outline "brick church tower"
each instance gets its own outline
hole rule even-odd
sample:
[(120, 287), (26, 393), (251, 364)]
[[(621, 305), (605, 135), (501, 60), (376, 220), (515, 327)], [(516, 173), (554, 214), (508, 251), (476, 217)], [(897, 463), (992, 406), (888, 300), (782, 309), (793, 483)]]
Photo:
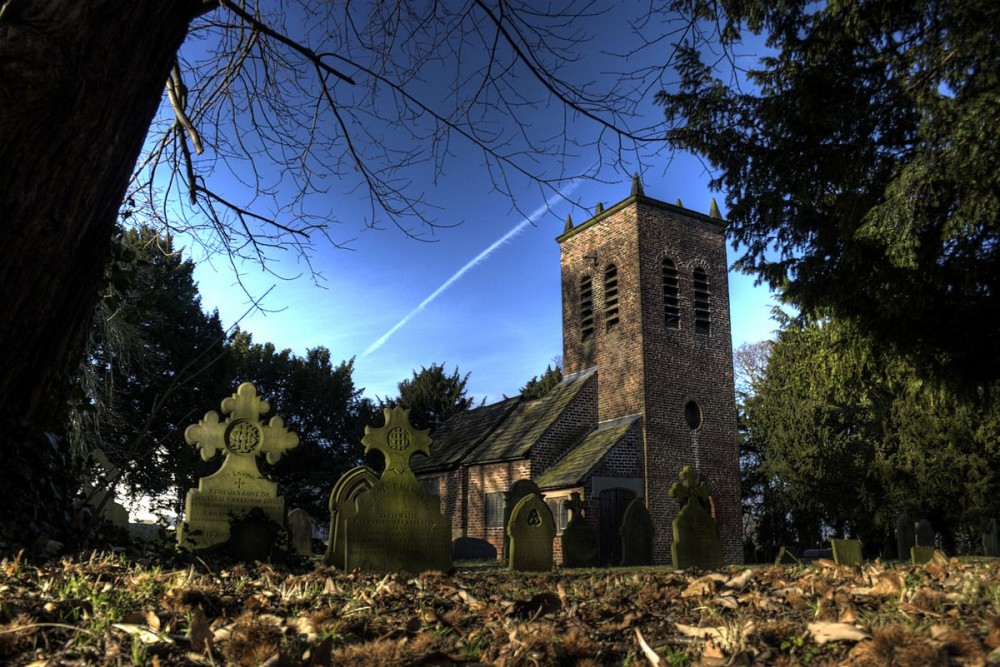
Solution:
[(561, 251), (563, 318), (563, 370), (566, 375), (597, 367), (599, 421), (641, 414), (643, 443), (641, 449), (644, 495), (656, 529), (654, 552), (657, 563), (669, 563), (673, 518), (680, 507), (667, 493), (685, 464), (693, 466), (707, 479), (713, 491), (712, 500), (726, 563), (742, 562), (740, 489), (725, 234), (715, 206), (710, 216), (646, 197), (636, 176), (630, 196), (575, 227), (568, 218), (565, 232), (557, 238)]

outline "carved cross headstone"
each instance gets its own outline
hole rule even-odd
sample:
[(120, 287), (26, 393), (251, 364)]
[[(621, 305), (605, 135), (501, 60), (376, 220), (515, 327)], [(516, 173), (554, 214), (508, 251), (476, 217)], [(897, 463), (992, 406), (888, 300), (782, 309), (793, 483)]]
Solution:
[(502, 549), (502, 557), (504, 561), (509, 563), (510, 549), (509, 535), (506, 528), (509, 524), (510, 519), (513, 509), (521, 499), (528, 495), (536, 495), (542, 500), (543, 494), (535, 482), (529, 479), (523, 479), (521, 480), (516, 480), (504, 494), (503, 524), (504, 530)]
[(904, 560), (909, 556), (911, 548), (916, 545), (915, 538), (915, 525), (913, 519), (907, 512), (900, 515), (895, 524), (897, 552), (897, 559)]
[(621, 566), (644, 566), (653, 564), (653, 541), (654, 529), (652, 520), (643, 498), (639, 497), (632, 500), (626, 508), (623, 515), (620, 529), (621, 549)]
[(562, 535), (563, 567), (591, 567), (596, 566), (598, 559), (598, 544), (597, 537), (584, 514), (588, 504), (582, 500), (579, 493), (573, 492), (567, 504), (570, 514), (570, 520)]
[(387, 572), (403, 570), (415, 573), (431, 570), (448, 571), (452, 570), (451, 549), (451, 524), (441, 515), (439, 498), (430, 494), (417, 480), (409, 466), (410, 458), (416, 451), (428, 454), (431, 441), (427, 430), (416, 430), (411, 427), (407, 411), (397, 406), (391, 410), (385, 408), (385, 425), (380, 428), (366, 427), (363, 443), (367, 452), (374, 449), (385, 456), (386, 467), (379, 480), (367, 491), (357, 496), (355, 516), (345, 519), (345, 569), (359, 568), (366, 571)]
[(370, 467), (362, 465), (347, 472), (339, 479), (330, 495), (329, 506), (331, 517), (328, 544), (325, 563), (344, 570), (346, 563), (346, 520), (355, 516), (357, 511), (357, 498), (372, 488), (378, 480), (378, 474)]
[(187, 549), (202, 549), (228, 542), (231, 522), (245, 519), (255, 507), (280, 528), (285, 525), (285, 502), (277, 493), (277, 485), (261, 476), (256, 461), (257, 456), (265, 456), (269, 463), (276, 464), (284, 453), (298, 445), (298, 436), (284, 428), (283, 420), (276, 416), (263, 425), (260, 418), (271, 406), (257, 396), (256, 389), (252, 383), (242, 383), (234, 394), (222, 401), (221, 409), (226, 418), (222, 422), (218, 413), (210, 410), (198, 424), (190, 425), (185, 431), (185, 440), (199, 449), (202, 459), (208, 461), (221, 451), (224, 455), (223, 463), (217, 472), (199, 480), (198, 488), (189, 490), (185, 504), (184, 521), (178, 531), (178, 544)]
[(721, 544), (718, 538), (715, 519), (704, 509), (711, 493), (710, 488), (701, 478), (700, 474), (690, 466), (685, 466), (680, 473), (681, 482), (673, 484), (669, 492), (670, 497), (677, 499), (683, 506), (672, 522), (673, 532), (672, 555), (673, 567), (680, 569), (694, 567), (705, 569), (718, 569), (723, 565)]
[(530, 494), (523, 497), (512, 509), (506, 531), (510, 539), (510, 551), (509, 568), (515, 571), (550, 571), (553, 566), (553, 542), (556, 530), (551, 510), (539, 495)]

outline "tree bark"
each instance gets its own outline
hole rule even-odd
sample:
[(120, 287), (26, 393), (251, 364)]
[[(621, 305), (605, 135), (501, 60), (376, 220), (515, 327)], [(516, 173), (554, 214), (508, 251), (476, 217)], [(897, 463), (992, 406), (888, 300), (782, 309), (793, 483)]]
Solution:
[(68, 384), (84, 346), (110, 248), (111, 235), (126, 186), (161, 98), (171, 65), (200, 4), (194, 0), (11, 0), (0, 8), (0, 430), (17, 424), (31, 433), (55, 427), (65, 408)]

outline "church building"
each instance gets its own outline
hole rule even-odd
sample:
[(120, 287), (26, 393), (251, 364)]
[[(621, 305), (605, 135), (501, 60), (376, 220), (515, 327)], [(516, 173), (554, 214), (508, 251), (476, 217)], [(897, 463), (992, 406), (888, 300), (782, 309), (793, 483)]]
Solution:
[(412, 459), (412, 469), (427, 489), (441, 498), (442, 513), (452, 521), (453, 536), (490, 540), (500, 553), (503, 544), (504, 492), (518, 479), (531, 479), (540, 487), (561, 531), (568, 522), (566, 504), (575, 491), (589, 504), (588, 517), (599, 538), (599, 562), (614, 565), (619, 557), (618, 531), (625, 508), (634, 498), (643, 498), (654, 524), (654, 562), (670, 563), (673, 519), (680, 507), (667, 493), (686, 464), (698, 470), (713, 490), (711, 500), (726, 563), (742, 561), (740, 489), (724, 224), (714, 206), (709, 216), (645, 196), (637, 177), (630, 196), (575, 227), (569, 219), (558, 241), (561, 252), (564, 380), (543, 398), (531, 400), (514, 397), (452, 417), (434, 433), (430, 456)]

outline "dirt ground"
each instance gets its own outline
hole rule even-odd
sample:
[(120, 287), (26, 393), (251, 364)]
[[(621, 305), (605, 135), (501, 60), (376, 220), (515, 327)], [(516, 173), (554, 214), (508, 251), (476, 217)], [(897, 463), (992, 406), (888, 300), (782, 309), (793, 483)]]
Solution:
[(453, 574), (383, 575), (341, 572), (306, 561), (283, 565), (221, 565), (200, 560), (92, 554), (37, 563), (26, 557), (0, 562), (0, 663), (10, 665), (667, 665), (920, 665), (1000, 665), (1000, 560), (955, 560), (939, 554), (925, 566), (874, 563), (850, 569), (824, 560), (809, 565), (736, 567), (717, 572), (675, 572), (668, 568), (561, 570), (544, 574), (511, 573), (496, 566), (458, 567)]

